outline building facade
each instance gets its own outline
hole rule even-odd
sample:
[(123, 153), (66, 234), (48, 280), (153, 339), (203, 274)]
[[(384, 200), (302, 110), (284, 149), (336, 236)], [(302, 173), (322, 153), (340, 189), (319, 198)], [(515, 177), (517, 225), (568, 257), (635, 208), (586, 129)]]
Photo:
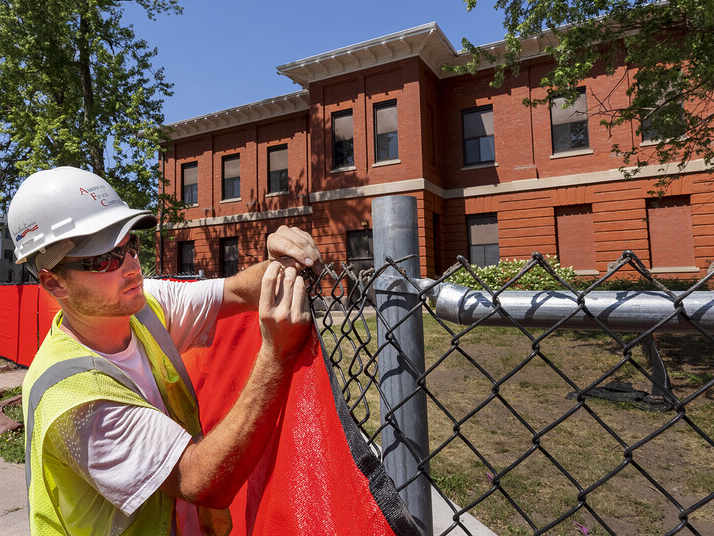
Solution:
[(23, 282), (28, 282), (30, 278), (30, 274), (24, 269), (24, 265), (16, 265), (14, 261), (14, 245), (7, 221), (7, 215), (0, 212), (0, 253), (3, 255), (0, 259), (0, 284), (15, 284)]
[[(597, 72), (582, 85), (580, 99), (571, 107), (524, 107), (523, 98), (544, 96), (538, 82), (552, 66), (542, 52), (549, 36), (523, 43), (526, 60), (519, 75), (497, 89), (489, 86), (493, 72), (487, 65), (475, 75), (457, 75), (442, 68), (444, 64), (458, 64), (469, 59), (462, 53), (457, 53), (436, 24), (432, 23), (277, 67), (303, 89), (290, 94), (170, 124), (171, 141), (160, 160), (168, 183), (164, 188), (189, 204), (183, 223), (167, 226), (159, 247), (157, 271), (164, 274), (203, 271), (207, 277), (228, 275), (266, 257), (265, 237), (282, 224), (296, 225), (312, 233), (327, 262), (353, 262), (364, 267), (371, 262), (371, 201), (383, 195), (411, 195), (417, 198), (422, 277), (439, 275), (461, 255), (480, 265), (494, 264), (499, 259), (529, 257), (533, 251), (556, 256), (583, 275), (601, 275), (625, 248), (634, 251), (647, 267), (660, 276), (700, 277), (714, 260), (714, 209), (709, 201), (714, 189), (701, 161), (694, 161), (659, 201), (651, 192), (664, 171), (646, 168), (633, 180), (625, 180), (619, 170), (623, 163), (610, 152), (614, 145), (652, 144), (636, 135), (636, 125), (624, 125), (609, 132), (590, 116), (602, 99), (627, 100), (616, 81), (631, 74), (626, 64), (613, 76)], [(497, 55), (503, 44), (486, 45)]]

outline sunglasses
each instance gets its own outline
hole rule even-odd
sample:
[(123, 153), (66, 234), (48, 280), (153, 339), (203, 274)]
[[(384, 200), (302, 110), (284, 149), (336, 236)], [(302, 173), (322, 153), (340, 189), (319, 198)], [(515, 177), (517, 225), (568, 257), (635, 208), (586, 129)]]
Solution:
[(84, 258), (78, 260), (65, 263), (60, 263), (58, 266), (75, 270), (99, 273), (111, 272), (120, 268), (124, 261), (127, 251), (134, 258), (138, 257), (140, 245), (138, 236), (130, 233), (128, 242), (122, 246), (118, 246), (107, 252), (96, 256)]

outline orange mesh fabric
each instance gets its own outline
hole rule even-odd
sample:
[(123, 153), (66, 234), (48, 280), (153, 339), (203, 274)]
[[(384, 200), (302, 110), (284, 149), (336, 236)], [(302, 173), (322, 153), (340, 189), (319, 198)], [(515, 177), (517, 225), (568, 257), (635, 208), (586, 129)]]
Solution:
[[(332, 382), (316, 334), (313, 333), (312, 343), (308, 344), (296, 364), (287, 403), (262, 457), (246, 484), (240, 489), (230, 508), (233, 519), (233, 535), (273, 536), (277, 534), (288, 536), (385, 535), (416, 536), (421, 534), (377, 460), (368, 450), (348, 414), (347, 408)], [(219, 321), (214, 342), (210, 348), (188, 353), (184, 359), (198, 396), (204, 432), (208, 432), (232, 406), (246, 380), (261, 343), (257, 314), (250, 313)]]

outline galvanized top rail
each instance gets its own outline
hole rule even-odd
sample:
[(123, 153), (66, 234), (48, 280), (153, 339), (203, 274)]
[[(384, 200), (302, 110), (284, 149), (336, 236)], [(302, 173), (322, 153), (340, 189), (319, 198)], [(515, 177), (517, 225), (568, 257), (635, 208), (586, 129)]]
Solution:
[(590, 330), (601, 329), (603, 325), (614, 331), (643, 332), (655, 327), (661, 332), (691, 333), (698, 331), (696, 324), (706, 330), (714, 330), (714, 291), (698, 291), (687, 294), (680, 292), (642, 291), (593, 291), (578, 296), (565, 290), (559, 291), (507, 291), (494, 296), (486, 291), (476, 291), (448, 282), (438, 283), (432, 279), (424, 278), (408, 280), (396, 276), (382, 275), (375, 283), (376, 288), (393, 292), (420, 293), (435, 301), (434, 311), (441, 319), (463, 325), (478, 323), (491, 326), (513, 326), (515, 321), (525, 327), (547, 329), (558, 323), (561, 328)]

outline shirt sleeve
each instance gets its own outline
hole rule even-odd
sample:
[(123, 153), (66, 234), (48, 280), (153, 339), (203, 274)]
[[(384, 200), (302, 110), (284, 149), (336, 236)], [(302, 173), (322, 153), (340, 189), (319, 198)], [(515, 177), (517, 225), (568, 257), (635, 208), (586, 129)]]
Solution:
[(149, 408), (106, 401), (94, 401), (79, 406), (63, 414), (50, 427), (45, 443), (48, 461), (56, 460), (68, 467), (87, 482), (112, 504), (129, 517), (159, 488), (171, 472), (191, 439), (189, 434), (162, 412)]
[(167, 329), (180, 353), (195, 346), (202, 347), (209, 346), (213, 340), (215, 332), (215, 325), (223, 300), (224, 279), (216, 279), (191, 282), (180, 282), (164, 280), (146, 279), (144, 283), (144, 289), (155, 297), (164, 311), (167, 323)]

